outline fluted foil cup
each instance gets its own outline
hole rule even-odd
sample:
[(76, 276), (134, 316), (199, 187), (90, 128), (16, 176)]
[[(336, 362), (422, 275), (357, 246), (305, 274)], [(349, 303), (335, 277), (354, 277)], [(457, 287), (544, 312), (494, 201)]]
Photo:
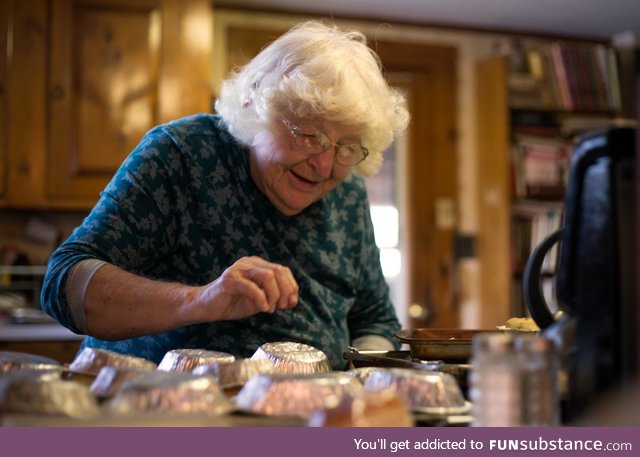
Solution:
[(62, 370), (63, 368), (59, 362), (53, 359), (46, 357), (22, 352), (12, 351), (0, 351), (0, 374), (18, 370), (28, 369), (29, 370)]
[(208, 365), (202, 365), (193, 369), (193, 374), (198, 376), (205, 375), (214, 376), (218, 380), (218, 384), (223, 388), (230, 388), (243, 385), (252, 377), (259, 374), (269, 374), (274, 372), (274, 367), (272, 363), (267, 360), (238, 359), (234, 361), (225, 363), (216, 363)]
[(81, 419), (92, 418), (98, 416), (100, 411), (96, 398), (91, 394), (87, 386), (75, 382), (62, 380), (59, 371), (49, 371), (39, 370), (35, 371), (19, 370), (0, 376), (0, 414), (18, 414), (56, 416), (63, 416)]
[(231, 412), (235, 407), (234, 405), (219, 387), (215, 378), (210, 376), (195, 376), (190, 373), (157, 371), (152, 373), (148, 373), (138, 378), (124, 382), (117, 394), (104, 405), (109, 413), (120, 415), (127, 415), (148, 413), (221, 415)]
[(104, 349), (92, 348), (85, 348), (77, 355), (69, 366), (69, 372), (93, 375), (97, 375), (104, 366), (127, 367), (135, 367), (154, 371), (157, 367), (155, 363), (140, 357), (131, 356)]
[(175, 349), (167, 352), (158, 366), (158, 370), (163, 371), (181, 371), (190, 372), (198, 366), (216, 363), (234, 362), (235, 358), (233, 355), (223, 352), (199, 349)]
[(410, 427), (415, 425), (411, 410), (402, 395), (389, 389), (379, 391), (369, 392), (364, 390), (342, 397), (339, 403), (334, 407), (316, 410), (309, 418), (307, 425), (313, 427)]
[(99, 398), (110, 398), (116, 394), (124, 382), (130, 380), (138, 378), (150, 372), (148, 369), (136, 367), (126, 367), (104, 366), (100, 371), (90, 386), (90, 391)]
[(235, 399), (236, 404), (239, 408), (250, 410), (257, 413), (273, 416), (293, 415), (307, 418), (316, 410), (335, 407), (345, 397), (363, 389), (359, 381), (354, 377), (348, 374), (339, 372), (305, 374), (288, 374), (256, 375), (247, 382), (238, 393)]
[(458, 384), (454, 377), (447, 373), (398, 368), (379, 368), (370, 372), (364, 382), (364, 388), (368, 391), (376, 391), (384, 389), (390, 389), (399, 393), (403, 396), (414, 412), (440, 415), (467, 414), (470, 410), (470, 404), (466, 401)]
[(307, 374), (327, 372), (331, 371), (329, 360), (325, 353), (314, 347), (302, 343), (290, 342), (274, 342), (262, 344), (250, 358), (256, 360), (267, 359), (274, 365), (276, 373), (289, 374)]

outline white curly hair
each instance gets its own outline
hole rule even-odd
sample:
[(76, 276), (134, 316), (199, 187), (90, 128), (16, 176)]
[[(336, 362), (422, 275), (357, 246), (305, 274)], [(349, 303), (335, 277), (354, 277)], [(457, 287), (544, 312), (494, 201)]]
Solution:
[(318, 21), (308, 21), (295, 26), (264, 49), (243, 67), (234, 71), (223, 83), (215, 108), (227, 125), (231, 134), (241, 143), (251, 146), (258, 133), (269, 128), (284, 115), (291, 114), (301, 119), (318, 117), (361, 129), (361, 142), (370, 152), (365, 160), (354, 167), (353, 173), (363, 176), (375, 174), (382, 164), (384, 151), (392, 142), (396, 134), (404, 130), (408, 123), (409, 117), (404, 96), (386, 82), (380, 60), (376, 53), (368, 47), (366, 38), (360, 31), (345, 31)]

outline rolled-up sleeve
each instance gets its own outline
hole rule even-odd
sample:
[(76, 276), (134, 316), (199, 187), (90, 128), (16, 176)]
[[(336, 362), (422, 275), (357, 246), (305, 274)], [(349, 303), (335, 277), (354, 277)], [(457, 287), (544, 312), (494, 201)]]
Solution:
[(172, 244), (172, 235), (176, 228), (175, 216), (171, 216), (170, 208), (175, 208), (181, 196), (182, 169), (180, 151), (163, 129), (157, 128), (148, 133), (125, 161), (102, 193), (99, 201), (79, 227), (75, 229), (69, 238), (58, 247), (50, 257), (41, 295), (41, 305), (44, 311), (66, 327), (76, 333), (84, 333), (87, 329), (78, 315), (78, 310), (70, 306), (67, 287), (72, 268), (83, 260), (94, 259), (115, 265), (128, 271), (141, 274), (152, 270), (158, 259), (168, 253)]

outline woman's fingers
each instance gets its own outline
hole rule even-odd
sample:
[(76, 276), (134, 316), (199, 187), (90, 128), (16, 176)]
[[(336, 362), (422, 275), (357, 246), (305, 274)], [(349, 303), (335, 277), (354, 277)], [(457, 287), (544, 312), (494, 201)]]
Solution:
[(251, 280), (263, 291), (268, 308), (267, 312), (272, 312), (278, 309), (289, 309), (297, 304), (298, 286), (290, 269), (284, 266), (259, 259), (253, 267), (249, 270), (248, 275)]
[(241, 258), (227, 269), (215, 282), (216, 286), (212, 291), (214, 296), (218, 295), (215, 290), (221, 293), (220, 297), (228, 297), (222, 301), (224, 309), (222, 313), (228, 319), (247, 317), (258, 312), (272, 313), (278, 309), (289, 309), (297, 305), (298, 297), (298, 285), (289, 267), (267, 261), (257, 256)]

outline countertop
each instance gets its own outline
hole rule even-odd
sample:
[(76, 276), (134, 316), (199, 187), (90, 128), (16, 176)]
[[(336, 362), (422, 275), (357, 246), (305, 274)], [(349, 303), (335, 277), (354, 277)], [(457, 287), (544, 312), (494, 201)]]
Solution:
[(80, 340), (84, 338), (84, 335), (79, 335), (72, 332), (56, 322), (49, 323), (29, 324), (17, 324), (0, 320), (0, 341), (63, 341)]

